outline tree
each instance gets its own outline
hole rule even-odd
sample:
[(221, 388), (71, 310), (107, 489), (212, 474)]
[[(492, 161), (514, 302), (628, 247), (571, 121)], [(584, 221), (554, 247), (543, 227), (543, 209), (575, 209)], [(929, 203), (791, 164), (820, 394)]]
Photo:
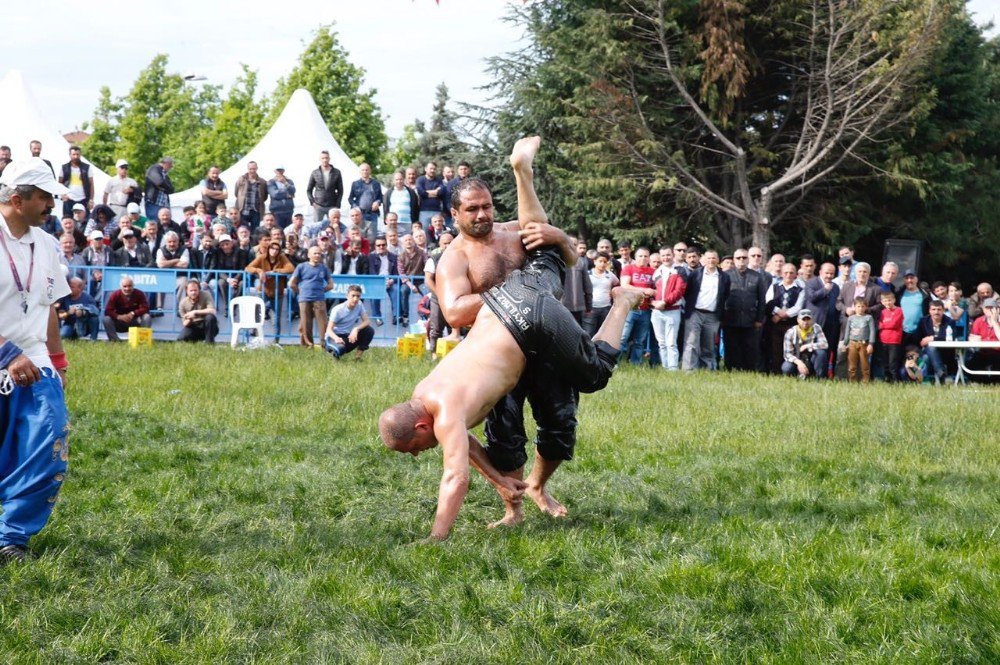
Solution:
[(256, 72), (244, 64), (242, 68), (242, 73), (232, 85), (225, 100), (213, 115), (210, 129), (204, 139), (197, 142), (198, 148), (196, 161), (200, 169), (199, 173), (204, 174), (208, 167), (214, 165), (225, 168), (241, 159), (262, 137), (265, 132), (264, 118), (268, 111), (265, 104), (257, 99), (258, 77)]
[(113, 166), (117, 160), (117, 152), (119, 144), (118, 123), (122, 108), (121, 103), (112, 99), (110, 89), (104, 85), (100, 90), (98, 103), (91, 121), (84, 124), (84, 129), (90, 129), (90, 135), (83, 145), (84, 153), (90, 161), (98, 167), (108, 172), (113, 172)]
[(423, 165), (430, 161), (453, 164), (467, 156), (468, 150), (458, 138), (455, 124), (456, 116), (449, 107), (449, 97), (448, 90), (445, 84), (441, 82), (436, 89), (435, 101), (432, 111), (429, 127), (418, 135), (416, 146), (416, 164)]
[(280, 79), (272, 96), (271, 107), (265, 126), (273, 124), (295, 90), (304, 87), (313, 97), (331, 132), (347, 154), (356, 162), (368, 162), (376, 173), (386, 170), (382, 163), (387, 145), (387, 139), (380, 110), (375, 101), (375, 89), (362, 91), (365, 71), (350, 62), (347, 53), (339, 43), (332, 25), (322, 26), (300, 56), (297, 65), (288, 76)]
[(852, 215), (834, 215), (840, 202), (862, 209), (855, 195), (877, 179), (898, 188), (921, 186), (911, 167), (913, 154), (888, 153), (889, 144), (908, 145), (905, 139), (934, 106), (935, 92), (927, 82), (927, 63), (938, 60), (944, 21), (956, 13), (954, 1), (908, 0), (889, 4), (859, 0), (805, 3), (782, 0), (692, 0), (668, 3), (655, 0), (557, 0), (514, 8), (510, 17), (528, 31), (528, 46), (491, 62), (500, 104), (485, 114), (479, 133), (484, 145), (495, 139), (497, 163), (505, 145), (522, 133), (542, 133), (550, 150), (540, 155), (538, 181), (559, 208), (591, 230), (631, 239), (698, 240), (724, 248), (772, 240), (804, 250), (846, 237), (859, 238), (878, 227)]

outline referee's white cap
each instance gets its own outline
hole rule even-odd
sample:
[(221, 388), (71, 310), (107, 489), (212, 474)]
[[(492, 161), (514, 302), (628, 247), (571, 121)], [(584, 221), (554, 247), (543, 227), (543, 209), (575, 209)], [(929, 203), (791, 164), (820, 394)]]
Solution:
[(32, 157), (27, 159), (15, 161), (8, 164), (0, 178), (0, 184), (12, 187), (27, 185), (34, 186), (56, 196), (70, 193), (68, 189), (57, 182), (49, 166), (40, 157)]

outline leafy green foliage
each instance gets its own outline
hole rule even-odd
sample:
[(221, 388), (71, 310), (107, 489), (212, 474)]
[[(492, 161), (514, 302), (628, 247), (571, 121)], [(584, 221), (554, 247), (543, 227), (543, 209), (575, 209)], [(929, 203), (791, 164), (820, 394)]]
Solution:
[(347, 53), (340, 44), (332, 25), (319, 27), (314, 37), (301, 54), (295, 67), (288, 75), (279, 80), (271, 99), (271, 111), (264, 124), (269, 127), (297, 88), (304, 88), (311, 93), (332, 134), (347, 154), (357, 163), (368, 162), (376, 174), (392, 167), (381, 164), (388, 144), (380, 109), (375, 101), (376, 89), (363, 90), (365, 70), (349, 61)]
[[(404, 397), (431, 368), (429, 361), (396, 361), (390, 350), (374, 349), (358, 363), (296, 348), (239, 353), (223, 348), (158, 343), (148, 351), (70, 342), (70, 470), (51, 523), (31, 543), (43, 556), (29, 565), (0, 568), (0, 655), (4, 662), (477, 662), (997, 662), (1000, 658), (1000, 598), (996, 593), (999, 459), (995, 390), (817, 383), (721, 373), (686, 375), (621, 366), (605, 392), (583, 396), (576, 458), (559, 468), (550, 488), (571, 510), (567, 520), (552, 521), (528, 505), (524, 525), (504, 532), (484, 528), (502, 512), (494, 492), (476, 476), (452, 539), (444, 545), (412, 545), (427, 534), (434, 515), (442, 458), (436, 449), (415, 458), (386, 451), (377, 438), (376, 414)], [(889, 406), (858, 410), (858, 401)], [(644, 407), (633, 396), (656, 395)]]
[[(676, 74), (725, 136), (745, 151), (747, 178), (753, 197), (786, 172), (805, 111), (795, 96), (804, 75), (823, 65), (809, 59), (804, 29), (810, 24), (810, 6), (801, 3), (712, 0), (613, 2), (555, 0), (512, 7), (509, 19), (524, 28), (529, 44), (513, 53), (493, 59), (490, 72), (496, 80), (496, 104), (478, 129), (489, 173), (505, 182), (503, 158), (515, 139), (525, 134), (540, 133), (544, 140), (537, 181), (541, 197), (557, 223), (592, 239), (599, 235), (652, 242), (686, 239), (729, 248), (750, 242), (748, 222), (712, 208), (686, 190), (681, 167), (697, 175), (713, 195), (743, 207), (738, 170), (699, 121), (666, 75), (654, 33), (661, 27), (673, 50)], [(988, 249), (1000, 243), (1000, 230), (995, 223), (997, 163), (997, 46), (986, 42), (960, 2), (937, 3), (928, 63), (899, 90), (901, 103), (884, 132), (801, 197), (777, 202), (772, 214), (774, 247), (794, 257), (805, 251), (827, 256), (840, 243), (858, 244), (867, 256), (880, 257), (884, 240), (893, 237), (927, 239), (924, 269), (930, 275), (989, 273), (1000, 267), (1000, 256)], [(918, 0), (887, 4), (861, 0), (835, 5), (878, 27), (857, 43), (863, 61), (872, 64), (870, 76), (905, 65), (920, 26), (926, 25), (929, 3)]]

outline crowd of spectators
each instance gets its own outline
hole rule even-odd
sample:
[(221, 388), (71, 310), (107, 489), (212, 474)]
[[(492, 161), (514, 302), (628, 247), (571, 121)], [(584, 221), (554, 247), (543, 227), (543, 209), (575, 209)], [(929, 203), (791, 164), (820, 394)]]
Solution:
[[(856, 259), (852, 247), (840, 247), (837, 258), (818, 265), (815, 256), (803, 253), (794, 264), (778, 253), (766, 260), (760, 247), (741, 248), (722, 258), (716, 251), (680, 242), (654, 249), (619, 243), (616, 257), (610, 239), (600, 239), (593, 248), (580, 241), (577, 251), (591, 282), (582, 286), (572, 270), (566, 278), (564, 302), (575, 313), (578, 301), (586, 303), (578, 319), (591, 333), (596, 332), (607, 313), (608, 291), (619, 283), (645, 289), (647, 299), (631, 313), (622, 338), (622, 360), (674, 370), (719, 369), (750, 371), (824, 379), (837, 377), (854, 381), (921, 382), (948, 383), (958, 372), (955, 350), (931, 345), (933, 341), (997, 342), (1000, 331), (996, 293), (989, 282), (980, 283), (967, 299), (959, 282), (921, 282), (915, 270), (906, 270), (900, 281), (898, 264), (886, 261), (878, 277), (872, 277), (871, 264)], [(965, 366), (971, 370), (1000, 372), (1000, 348), (969, 349)], [(991, 380), (983, 375), (970, 375), (969, 379)]]
[[(176, 221), (170, 208), (172, 158), (166, 157), (146, 169), (142, 187), (129, 174), (130, 165), (123, 159), (103, 192), (96, 192), (79, 147), (73, 146), (67, 163), (52, 171), (71, 191), (63, 200), (62, 219), (52, 216), (44, 227), (57, 239), (72, 291), (59, 305), (63, 336), (96, 339), (101, 326), (112, 341), (132, 325), (147, 325), (160, 304), (155, 295), (145, 296), (127, 278), (102, 302), (102, 267), (164, 268), (178, 271), (176, 307), (183, 326), (179, 339), (213, 341), (218, 331), (216, 303), (246, 292), (262, 296), (270, 314), (289, 289), (302, 346), (326, 348), (337, 357), (369, 348), (374, 327), (390, 321), (405, 328), (415, 319), (426, 320), (429, 349), (445, 334), (457, 339), (461, 332), (447, 328), (434, 294), (435, 263), (455, 235), (450, 218), (450, 191), (472, 172), (467, 162), (441, 168), (429, 161), (420, 176), (413, 166), (393, 173), (391, 186), (384, 188), (363, 163), (360, 178), (347, 186), (325, 150), (305, 183), (310, 215), (294, 211), (295, 183), (280, 165), (266, 179), (253, 161), (231, 190), (214, 165), (200, 183), (202, 197)], [(648, 298), (630, 315), (622, 338), (622, 359), (669, 370), (724, 369), (857, 381), (945, 382), (957, 372), (954, 350), (932, 346), (931, 341), (996, 341), (1000, 335), (996, 294), (989, 282), (980, 283), (967, 298), (959, 282), (921, 281), (916, 273), (887, 261), (875, 278), (870, 263), (856, 259), (852, 247), (840, 247), (838, 256), (820, 264), (808, 253), (791, 262), (779, 253), (766, 259), (760, 247), (740, 248), (727, 256), (683, 241), (653, 249), (620, 242), (616, 253), (610, 240), (601, 238), (594, 247), (578, 241), (579, 262), (567, 271), (563, 302), (585, 329), (595, 333), (610, 309), (610, 290), (619, 283), (645, 289)], [(361, 299), (354, 289), (328, 310), (326, 293), (339, 275), (384, 275), (386, 290)], [(1000, 350), (984, 348), (967, 355), (968, 368), (1000, 371)], [(31, 142), (32, 155), (39, 156), (42, 144)], [(417, 312), (410, 312), (410, 297), (418, 302)], [(348, 220), (342, 220), (342, 204), (349, 208)]]

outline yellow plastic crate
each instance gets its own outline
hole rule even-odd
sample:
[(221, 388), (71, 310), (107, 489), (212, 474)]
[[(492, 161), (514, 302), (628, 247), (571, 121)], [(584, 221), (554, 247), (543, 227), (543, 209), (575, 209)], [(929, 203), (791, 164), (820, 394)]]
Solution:
[(153, 332), (151, 328), (141, 327), (130, 327), (128, 330), (128, 337), (129, 347), (134, 349), (142, 346), (151, 347), (153, 344)]
[(459, 344), (459, 341), (445, 338), (439, 338), (436, 343), (436, 354), (439, 358), (443, 358)]
[(423, 340), (420, 336), (414, 337), (408, 335), (397, 339), (396, 353), (398, 358), (419, 357), (423, 355)]

